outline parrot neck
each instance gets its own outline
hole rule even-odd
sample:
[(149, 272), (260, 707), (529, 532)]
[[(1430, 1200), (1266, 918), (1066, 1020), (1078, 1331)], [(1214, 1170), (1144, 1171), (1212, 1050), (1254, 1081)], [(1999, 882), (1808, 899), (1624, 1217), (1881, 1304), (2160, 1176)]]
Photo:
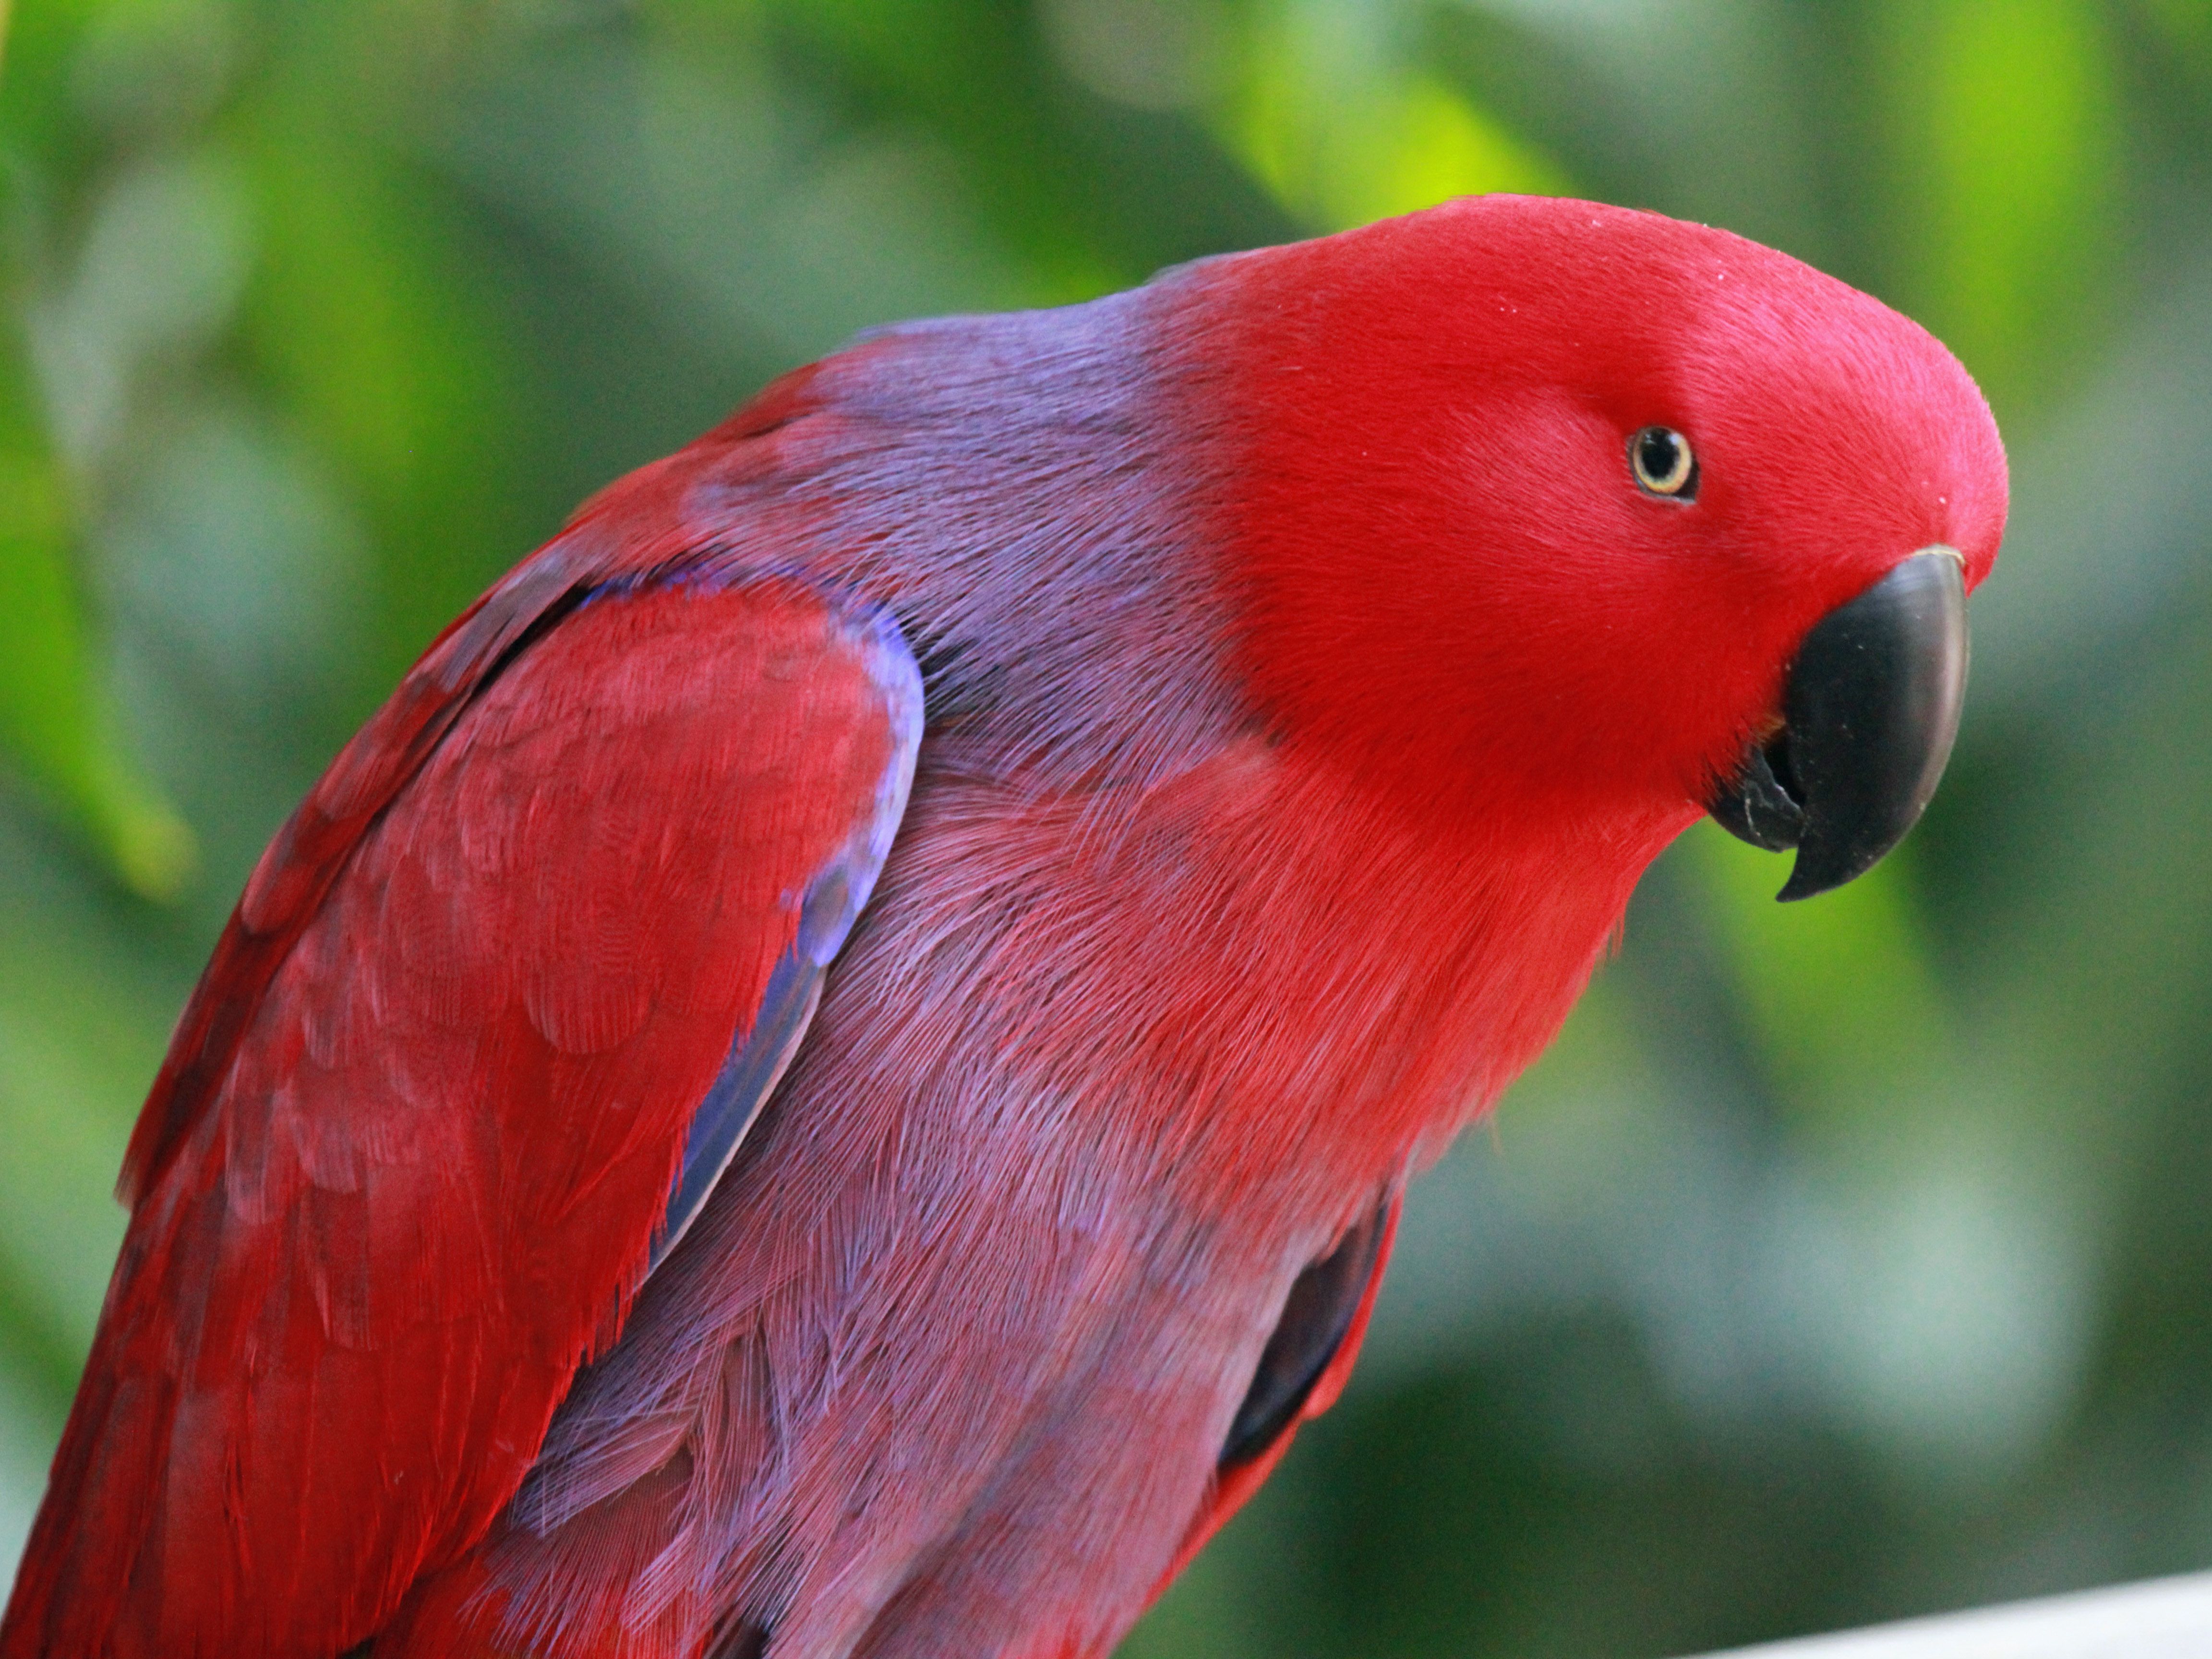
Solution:
[[(1231, 1184), (1325, 1178), (1335, 1192), (1393, 1181), (1490, 1103), (1554, 1033), (1617, 927), (1641, 870), (1697, 813), (1685, 799), (1561, 786), (1545, 794), (1508, 769), (1426, 743), (1419, 705), (1391, 692), (1386, 661), (1310, 661), (1290, 676), (1302, 688), (1352, 684), (1389, 721), (1340, 728), (1283, 720), (1280, 666), (1255, 659), (1269, 621), (1241, 544), (1231, 441), (1207, 398), (1222, 376), (1176, 322), (1188, 282), (1177, 278), (1063, 311), (947, 320), (887, 331), (772, 386), (721, 428), (586, 509), (578, 525), (678, 524), (680, 544), (729, 565), (794, 569), (890, 608), (924, 666), (928, 724), (908, 821), (886, 882), (956, 898), (1022, 881), (1042, 898), (1022, 925), (1051, 939), (1052, 1029), (1005, 1032), (997, 1053), (1133, 1055), (1121, 1068), (1085, 1064), (1111, 1096), (1101, 1110), (1146, 1110), (1163, 1170), (1211, 1170)], [(947, 913), (915, 933), (915, 980), (934, 981), (923, 941), (975, 922)], [(1142, 935), (1095, 938), (1085, 917), (1142, 917)], [(670, 557), (666, 538), (629, 556)]]
[(1368, 1160), (1376, 1178), (1433, 1160), (1458, 1130), (1483, 1113), (1555, 1035), (1597, 964), (1617, 940), (1632, 890), (1645, 867), (1696, 817), (1693, 807), (1553, 820), (1525, 811), (1490, 810), (1446, 825), (1407, 811), (1326, 757), (1285, 752), (1277, 807), (1224, 852), (1243, 866), (1255, 907), (1248, 927), (1267, 945), (1253, 958), (1268, 964), (1242, 1018), (1269, 1034), (1275, 1101), (1261, 1095), (1246, 1103), (1253, 1120), (1224, 1136), (1226, 1146), (1247, 1145), (1304, 1077), (1316, 1077), (1302, 1105), (1312, 1133), (1338, 1158)]
[(684, 520), (695, 540), (725, 538), (731, 562), (784, 563), (881, 604), (896, 615), (925, 672), (932, 738), (957, 738), (973, 761), (994, 771), (1020, 770), (1035, 787), (1158, 781), (1197, 765), (1254, 723), (1227, 645), (1233, 623), (1203, 515), (1192, 510), (1206, 474), (1199, 449), (1161, 416), (1156, 293), (1140, 289), (1059, 310), (944, 319), (886, 329), (769, 388), (725, 426), (676, 458)]
[[(1052, 987), (1048, 1024), (1000, 1033), (992, 1052), (1022, 1054), (1048, 1096), (1077, 1074), (1097, 1080), (1097, 1111), (1138, 1116), (1130, 1139), (1158, 1160), (1152, 1174), (1201, 1209), (1224, 1194), (1267, 1195), (1293, 1209), (1357, 1200), (1401, 1179), (1490, 1105), (1555, 1033), (1620, 926), (1635, 879), (1686, 822), (1683, 813), (1547, 823), (1523, 816), (1468, 819), (1443, 835), (1324, 756), (1247, 735), (1206, 763), (1151, 788), (1112, 787), (1042, 795), (984, 781), (953, 744), (927, 754), (915, 795), (924, 816), (915, 856), (960, 860), (937, 878), (939, 891), (1028, 893), (1017, 925)], [(954, 924), (948, 916), (917, 935), (939, 941)], [(1118, 919), (1103, 938), (1093, 918)]]

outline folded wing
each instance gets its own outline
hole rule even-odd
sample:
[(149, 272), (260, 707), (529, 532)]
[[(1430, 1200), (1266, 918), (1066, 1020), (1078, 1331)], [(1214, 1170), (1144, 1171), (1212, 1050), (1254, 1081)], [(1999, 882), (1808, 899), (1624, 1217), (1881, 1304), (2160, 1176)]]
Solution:
[(823, 970), (865, 902), (902, 809), (921, 725), (919, 678), (896, 629), (793, 580), (679, 573), (607, 581), (555, 544), (447, 633), (315, 789), (261, 862), (185, 1015), (131, 1147), (124, 1188), (135, 1210), (87, 1371), (0, 1636), (0, 1655), (234, 1656), (339, 1650), (372, 1633), (416, 1578), (465, 1551), (517, 1487), (577, 1366), (611, 1340), (659, 1246), (696, 1210), (802, 1036)]

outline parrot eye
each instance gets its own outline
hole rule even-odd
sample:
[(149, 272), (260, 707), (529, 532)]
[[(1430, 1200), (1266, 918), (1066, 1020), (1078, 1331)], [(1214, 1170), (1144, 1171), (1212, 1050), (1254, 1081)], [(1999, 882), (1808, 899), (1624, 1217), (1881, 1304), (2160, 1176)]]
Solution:
[(1690, 443), (1682, 434), (1665, 427), (1650, 426), (1638, 431), (1628, 442), (1632, 467), (1638, 485), (1647, 493), (1680, 501), (1695, 500), (1698, 483), (1697, 463)]

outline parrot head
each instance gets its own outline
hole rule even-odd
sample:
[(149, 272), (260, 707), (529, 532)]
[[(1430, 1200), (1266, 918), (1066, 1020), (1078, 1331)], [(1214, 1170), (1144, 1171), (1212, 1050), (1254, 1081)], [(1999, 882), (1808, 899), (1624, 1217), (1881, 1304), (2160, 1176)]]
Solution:
[(1192, 346), (1223, 365), (1240, 459), (1228, 533), (1249, 591), (1249, 650), (1255, 678), (1286, 733), (1339, 749), (1413, 809), (1575, 814), (1675, 833), (1703, 810), (1755, 845), (1798, 850), (1784, 899), (1838, 886), (1875, 864), (1915, 823), (1940, 776), (1957, 726), (1966, 665), (1966, 597), (1993, 565), (2006, 517), (2007, 465), (1988, 406), (1963, 367), (1927, 331), (1876, 301), (1784, 255), (1713, 228), (1576, 201), (1489, 196), (1333, 237), (1197, 267), (1190, 280), (1235, 303), (1212, 306)]

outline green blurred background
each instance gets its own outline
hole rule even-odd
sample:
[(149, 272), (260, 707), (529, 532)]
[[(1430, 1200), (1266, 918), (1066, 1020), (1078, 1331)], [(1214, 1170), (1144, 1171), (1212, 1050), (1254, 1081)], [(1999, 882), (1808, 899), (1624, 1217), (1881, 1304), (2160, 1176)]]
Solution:
[(1781, 864), (1701, 828), (1645, 881), (1626, 942), (1555, 1051), (1416, 1194), (1358, 1379), (1267, 1490), (1130, 1640), (1133, 1656), (1654, 1656), (2212, 1563), (2212, 4), (2196, 0), (37, 0), (16, 10), (0, 77), (0, 1578), (17, 1554), (121, 1230), (109, 1184), (167, 1029), (258, 848), (321, 764), (441, 623), (600, 483), (684, 441), (771, 375), (879, 319), (1081, 299), (1193, 256), (1342, 227), (1468, 191), (1573, 191), (1719, 223), (1811, 259), (1921, 318), (1981, 377), (2012, 446), (2016, 510), (1998, 577), (1976, 605), (1975, 684), (1950, 781), (1905, 852), (1841, 895), (1780, 908)]

